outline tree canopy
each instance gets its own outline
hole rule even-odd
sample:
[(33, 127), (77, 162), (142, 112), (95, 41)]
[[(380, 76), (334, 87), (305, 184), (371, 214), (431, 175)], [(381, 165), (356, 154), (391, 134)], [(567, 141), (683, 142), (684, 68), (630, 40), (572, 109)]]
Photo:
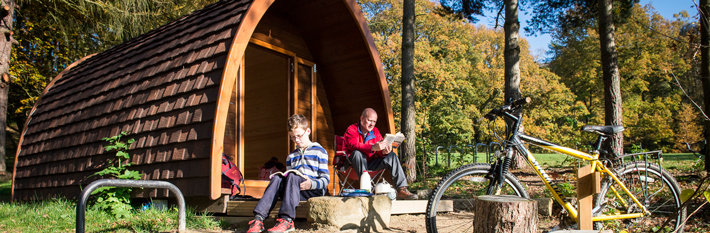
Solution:
[(71, 0), (66, 1), (54, 0), (18, 0), (19, 9), (15, 11), (14, 28), (14, 37), (20, 44), (12, 49), (10, 74), (17, 77), (9, 86), (7, 125), (14, 133), (7, 134), (13, 137), (8, 139), (7, 148), (8, 160), (12, 161), (24, 122), (35, 102), (49, 82), (66, 67), (75, 61), (88, 55), (100, 52), (151, 30), (217, 0), (200, 0), (196, 1), (178, 0), (165, 1), (147, 0), (123, 0), (101, 1)]
[[(502, 30), (476, 25), (469, 19), (432, 1), (416, 0), (414, 69), (416, 85), (416, 119), (417, 145), (462, 145), (493, 141), (490, 125), (476, 121), (489, 110), (503, 103), (504, 66), (503, 61), (504, 34)], [(682, 142), (700, 141), (703, 116), (690, 99), (702, 104), (703, 95), (699, 74), (699, 27), (687, 12), (680, 12), (675, 19), (666, 19), (655, 13), (653, 7), (634, 4), (627, 19), (615, 27), (623, 100), (626, 152), (634, 145), (646, 149), (662, 149), (667, 152), (680, 151)], [(100, 5), (90, 1), (22, 0), (16, 15), (14, 36), (20, 44), (12, 53), (11, 74), (18, 78), (11, 83), (8, 112), (8, 127), (19, 132), (29, 111), (47, 83), (69, 64), (87, 55), (99, 52), (215, 1), (153, 1), (147, 0), (103, 1)], [(579, 127), (586, 124), (604, 124), (603, 88), (596, 21), (588, 20), (574, 26), (548, 28), (554, 39), (551, 49), (552, 58), (544, 64), (535, 61), (525, 40), (521, 40), (520, 64), (522, 92), (534, 100), (525, 110), (525, 132), (571, 147), (585, 147), (593, 136), (580, 136)], [(401, 111), (401, 48), (402, 2), (391, 0), (359, 0), (383, 62), (397, 126)], [(577, 17), (584, 5), (579, 4), (565, 9), (565, 15)], [(10, 155), (14, 154), (17, 138), (8, 141)], [(140, 9), (150, 10), (140, 14)]]
[[(476, 121), (490, 109), (502, 104), (503, 66), (503, 31), (472, 24), (468, 19), (442, 13), (441, 6), (429, 1), (417, 1), (415, 60), (417, 127), (420, 145), (461, 145), (492, 141), (489, 126)], [(651, 150), (662, 149), (668, 152), (680, 151), (682, 142), (700, 141), (701, 125), (699, 111), (681, 91), (679, 84), (685, 88), (691, 98), (699, 102), (702, 95), (697, 69), (698, 60), (697, 51), (698, 29), (686, 12), (680, 13), (676, 19), (670, 20), (653, 13), (653, 7), (635, 4), (625, 22), (618, 25), (616, 32), (622, 88), (626, 144), (625, 151), (629, 152), (633, 146)], [(525, 110), (525, 129), (527, 133), (572, 147), (587, 147), (594, 136), (581, 134), (578, 128), (587, 124), (604, 124), (604, 108), (598, 35), (595, 21), (589, 21), (583, 26), (553, 30), (552, 58), (545, 64), (535, 62), (525, 41), (522, 42), (521, 61), (521, 90), (534, 101)], [(399, 119), (400, 79), (401, 2), (386, 0), (362, 0), (361, 5), (368, 21), (383, 62), (393, 102), (395, 119)]]
[[(423, 0), (417, 2), (417, 10), (415, 50), (415, 62), (417, 121), (417, 132), (421, 143), (428, 145), (462, 145), (478, 142), (488, 142), (493, 139), (488, 133), (489, 127), (486, 123), (476, 121), (489, 110), (503, 103), (502, 87), (504, 81), (503, 46), (504, 35), (502, 31), (476, 26), (459, 17), (439, 14), (439, 6), (435, 3)], [(575, 125), (576, 114), (585, 114), (585, 109), (575, 105), (573, 93), (559, 81), (560, 77), (537, 64), (529, 51), (527, 43), (523, 42), (521, 57), (522, 90), (535, 101), (526, 112), (526, 130), (551, 136), (551, 140), (564, 141), (571, 140), (570, 136), (558, 133)], [(396, 25), (400, 25), (401, 4), (396, 1), (378, 0), (360, 1), (383, 61), (393, 103), (394, 113), (398, 114), (401, 106), (398, 102), (400, 70), (399, 58), (400, 30)]]
[[(633, 7), (632, 12), (626, 23), (618, 25), (616, 32), (616, 41), (618, 49), (624, 112), (623, 119), (625, 128), (624, 135), (628, 143), (650, 149), (662, 149), (668, 151), (676, 151), (682, 147), (681, 143), (699, 141), (701, 132), (698, 108), (692, 107), (691, 99), (697, 101), (701, 100), (702, 91), (697, 69), (699, 61), (697, 39), (698, 28), (690, 21), (687, 12), (681, 12), (675, 20), (665, 19), (654, 13), (651, 6), (641, 6), (637, 4)], [(591, 24), (587, 26), (568, 31), (561, 29), (554, 32), (553, 57), (549, 65), (550, 69), (562, 78), (562, 82), (575, 91), (576, 99), (588, 109), (590, 114), (581, 119), (586, 124), (603, 124), (603, 94), (599, 77), (601, 71), (599, 54), (593, 51), (599, 47), (598, 33), (595, 25)], [(684, 96), (681, 86), (688, 91), (689, 96)]]

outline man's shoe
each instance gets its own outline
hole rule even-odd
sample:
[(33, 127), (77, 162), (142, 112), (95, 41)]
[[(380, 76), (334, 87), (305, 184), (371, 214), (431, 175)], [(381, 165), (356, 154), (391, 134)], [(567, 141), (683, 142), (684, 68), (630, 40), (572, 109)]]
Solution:
[(247, 232), (248, 233), (261, 233), (264, 229), (263, 222), (260, 220), (254, 219), (249, 222), (249, 228)]
[(269, 229), (268, 229), (267, 233), (284, 233), (293, 231), (295, 229), (292, 220), (287, 219), (283, 218), (278, 218), (275, 226)]
[(397, 188), (396, 197), (396, 199), (410, 200), (414, 200), (418, 199), (418, 196), (415, 194), (409, 192), (406, 186), (401, 187)]

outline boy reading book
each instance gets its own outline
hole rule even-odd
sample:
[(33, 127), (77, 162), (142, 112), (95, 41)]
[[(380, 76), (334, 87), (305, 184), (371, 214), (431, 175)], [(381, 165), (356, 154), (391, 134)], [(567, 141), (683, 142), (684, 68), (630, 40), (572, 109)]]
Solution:
[(290, 174), (294, 174), (302, 177), (306, 179), (307, 179), (311, 178), (305, 175), (299, 171), (297, 170), (292, 169), (283, 172), (279, 172), (273, 173), (269, 176), (269, 180), (270, 179), (274, 177), (272, 176), (279, 175), (284, 177), (289, 175)]
[(274, 207), (277, 201), (281, 200), (282, 204), (278, 213), (278, 217), (276, 225), (272, 228), (268, 229), (268, 233), (287, 232), (294, 230), (293, 218), (295, 218), (296, 208), (300, 201), (304, 201), (312, 197), (321, 196), (325, 195), (327, 186), (330, 181), (328, 166), (328, 155), (325, 149), (318, 143), (309, 141), (310, 132), (309, 123), (306, 117), (302, 115), (293, 115), (288, 120), (289, 137), (295, 143), (297, 148), (288, 155), (286, 159), (286, 164), (287, 172), (271, 176), (269, 184), (266, 188), (263, 196), (254, 209), (254, 220), (249, 222), (249, 230), (246, 232), (261, 232), (264, 230), (263, 221), (268, 215)]

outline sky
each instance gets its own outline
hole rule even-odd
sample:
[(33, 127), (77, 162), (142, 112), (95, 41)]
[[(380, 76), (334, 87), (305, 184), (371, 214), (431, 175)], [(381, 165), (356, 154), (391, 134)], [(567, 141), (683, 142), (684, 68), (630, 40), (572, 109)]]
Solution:
[[(697, 14), (697, 10), (694, 6), (693, 0), (640, 0), (639, 4), (644, 5), (651, 4), (660, 15), (667, 19), (673, 19), (673, 14), (679, 13), (682, 10), (686, 10), (691, 17)], [(544, 55), (548, 48), (551, 38), (549, 34), (545, 34), (533, 36), (526, 36), (522, 28), (527, 25), (526, 20), (531, 19), (530, 15), (526, 15), (526, 12), (521, 11), (519, 14), (521, 26), (520, 36), (527, 40), (531, 47), (530, 49), (531, 53), (539, 59), (544, 57)], [(486, 15), (485, 19), (480, 19), (479, 24), (484, 24), (489, 28), (493, 28), (495, 25), (495, 12), (491, 12)], [(699, 0), (695, 0), (695, 3), (699, 3)]]

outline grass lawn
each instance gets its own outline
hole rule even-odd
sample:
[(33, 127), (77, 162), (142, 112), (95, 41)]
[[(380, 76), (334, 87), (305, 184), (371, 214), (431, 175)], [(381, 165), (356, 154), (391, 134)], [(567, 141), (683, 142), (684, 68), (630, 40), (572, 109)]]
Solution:
[[(452, 153), (449, 155), (445, 150), (441, 150), (441, 152), (438, 156), (439, 164), (436, 166), (436, 154), (429, 154), (429, 163), (426, 180), (421, 180), (412, 184), (412, 188), (430, 189), (435, 187), (441, 177), (450, 171), (462, 165), (472, 163), (473, 159), (472, 153), (464, 153), (462, 157), (460, 153)], [(697, 158), (691, 153), (667, 153), (663, 155), (662, 166), (676, 176), (680, 173), (686, 174), (693, 171), (693, 166), (696, 162)], [(561, 168), (569, 168), (577, 166), (577, 162), (582, 161), (566, 155), (555, 153), (532, 153), (542, 168), (549, 172), (550, 169)], [(481, 163), (485, 163), (487, 157), (485, 153), (477, 153), (476, 162)], [(695, 171), (704, 169), (696, 166)], [(449, 167), (449, 158), (452, 164)]]
[[(557, 167), (565, 165), (565, 163), (570, 164), (568, 163), (577, 160), (566, 155), (553, 153), (546, 154), (540, 153), (534, 153), (533, 155), (537, 160), (540, 165), (544, 167)], [(438, 155), (438, 159), (440, 166), (448, 167), (449, 161), (450, 159), (451, 163), (451, 168), (455, 168), (461, 165), (470, 163), (474, 162), (472, 154), (468, 153), (464, 153), (462, 157), (460, 153), (452, 153), (450, 154), (443, 151)], [(475, 162), (480, 163), (485, 163), (487, 159), (492, 159), (493, 155), (487, 156), (486, 153), (477, 153)], [(436, 154), (429, 154), (429, 164), (434, 165), (436, 161)]]
[(691, 171), (696, 164), (696, 169), (701, 169), (702, 171), (703, 167), (697, 167), (696, 163), (698, 158), (691, 153), (669, 153), (667, 154), (663, 154), (663, 167), (669, 170), (674, 171), (672, 170)]
[[(45, 201), (32, 203), (22, 203), (18, 202), (8, 203), (0, 203), (0, 231), (21, 232), (72, 232), (75, 228), (76, 202), (59, 199), (54, 199)], [(85, 212), (85, 231), (90, 232), (104, 231), (117, 232), (163, 232), (178, 229), (178, 212), (175, 208), (164, 211), (153, 210), (141, 211), (136, 211), (129, 217), (117, 219), (103, 211), (90, 208)], [(187, 229), (205, 229), (212, 230), (219, 229), (220, 225), (210, 218), (198, 217), (192, 212), (187, 213)]]
[[(0, 228), (0, 232), (74, 232), (76, 225), (76, 202), (62, 199), (55, 199), (38, 202), (9, 202), (10, 188), (10, 181), (0, 183)], [(130, 217), (118, 219), (98, 209), (88, 208), (85, 213), (85, 231), (90, 232), (164, 232), (178, 229), (178, 212), (176, 207), (167, 210), (163, 211), (151, 209), (145, 211), (135, 210)], [(222, 228), (221, 223), (202, 215), (196, 215), (194, 211), (188, 210), (186, 214), (187, 229), (218, 230)]]
[[(664, 153), (662, 164), (664, 168), (671, 170), (691, 171), (697, 159), (692, 153)], [(537, 161), (543, 168), (552, 167), (552, 168), (572, 165), (577, 159), (566, 155), (554, 153), (533, 153), (533, 155), (537, 160)], [(460, 153), (447, 153), (442, 149), (438, 156), (439, 166), (444, 168), (448, 167), (452, 169), (462, 165), (474, 162), (472, 154), (468, 153), (464, 153), (462, 157)], [(485, 163), (487, 158), (486, 153), (478, 153), (475, 162), (481, 163)], [(429, 154), (429, 165), (432, 166), (436, 164), (436, 154)], [(449, 161), (451, 161), (451, 165), (449, 166)]]

